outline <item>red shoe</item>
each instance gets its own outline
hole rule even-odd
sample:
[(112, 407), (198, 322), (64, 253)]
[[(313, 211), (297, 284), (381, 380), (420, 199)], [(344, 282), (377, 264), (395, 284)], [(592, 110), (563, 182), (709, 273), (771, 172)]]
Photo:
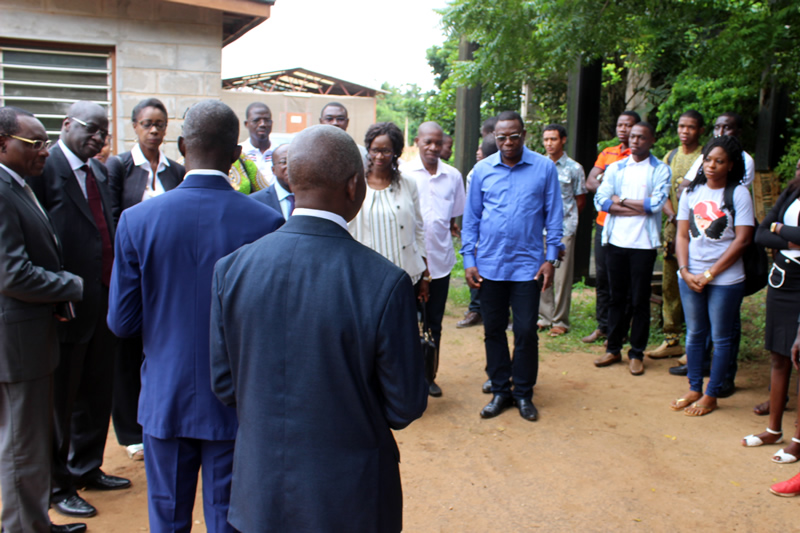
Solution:
[(777, 496), (788, 497), (794, 497), (800, 495), (800, 473), (788, 480), (778, 483), (771, 486), (770, 491)]

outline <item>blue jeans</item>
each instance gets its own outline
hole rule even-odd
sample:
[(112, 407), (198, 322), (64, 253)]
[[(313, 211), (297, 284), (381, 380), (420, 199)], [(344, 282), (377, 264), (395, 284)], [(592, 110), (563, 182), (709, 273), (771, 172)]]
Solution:
[(686, 348), (688, 375), (691, 390), (702, 393), (703, 379), (703, 367), (709, 330), (714, 347), (714, 355), (712, 361), (710, 378), (706, 391), (707, 395), (716, 398), (720, 389), (729, 373), (732, 359), (738, 352), (733, 345), (737, 339), (736, 325), (744, 293), (744, 282), (731, 285), (707, 285), (701, 293), (693, 292), (684, 281), (679, 279), (679, 288), (687, 327)]

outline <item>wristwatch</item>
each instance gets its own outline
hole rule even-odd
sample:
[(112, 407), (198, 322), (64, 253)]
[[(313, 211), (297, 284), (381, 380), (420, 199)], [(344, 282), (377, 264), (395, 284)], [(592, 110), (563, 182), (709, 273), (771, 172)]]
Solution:
[(548, 260), (546, 261), (552, 264), (554, 268), (559, 268), (560, 264), (560, 260), (557, 259), (553, 260)]
[(619, 205), (622, 206), (623, 206), (625, 201), (626, 201), (627, 198), (623, 197), (621, 199), (620, 197)]

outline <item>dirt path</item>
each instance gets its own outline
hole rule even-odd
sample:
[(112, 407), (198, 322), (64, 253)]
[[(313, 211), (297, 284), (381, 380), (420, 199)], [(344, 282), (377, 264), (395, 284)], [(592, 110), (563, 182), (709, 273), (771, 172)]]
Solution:
[[(747, 449), (738, 444), (744, 435), (764, 430), (767, 420), (752, 414), (751, 407), (764, 398), (768, 378), (766, 365), (742, 365), (737, 379), (738, 393), (720, 402), (721, 409), (703, 418), (691, 418), (669, 410), (669, 402), (688, 389), (685, 380), (666, 373), (674, 360), (646, 361), (646, 375), (632, 378), (624, 364), (597, 370), (591, 362), (601, 351), (599, 344), (577, 353), (542, 352), (539, 379), (534, 400), (540, 412), (540, 421), (530, 424), (511, 409), (495, 419), (481, 420), (478, 413), (490, 398), (479, 391), (485, 378), (482, 328), (455, 329), (456, 317), (447, 315), (444, 326), (442, 360), (438, 381), (444, 392), (442, 399), (431, 398), (425, 417), (395, 435), (400, 445), (405, 503), (405, 532), (637, 531), (789, 531), (797, 529), (799, 499), (776, 498), (767, 491), (770, 484), (789, 478), (800, 470), (800, 465), (778, 465), (769, 461), (778, 446)], [(99, 508), (101, 514), (88, 520), (91, 532), (147, 532), (146, 489), (143, 464), (130, 462), (111, 436), (106, 454), (106, 472), (130, 477), (134, 482), (133, 490), (114, 493), (87, 492), (83, 495)], [(787, 431), (794, 429), (795, 397), (783, 421)], [(195, 531), (205, 531), (198, 499)], [(58, 524), (68, 521), (50, 512)]]

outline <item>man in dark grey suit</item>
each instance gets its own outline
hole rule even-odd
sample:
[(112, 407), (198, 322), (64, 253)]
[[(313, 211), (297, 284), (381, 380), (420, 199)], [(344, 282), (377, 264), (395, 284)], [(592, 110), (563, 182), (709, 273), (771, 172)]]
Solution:
[(0, 110), (0, 315), (0, 452), (0, 485), (2, 489), (2, 528), (7, 533), (79, 532), (86, 530), (86, 524), (52, 525), (48, 516), (52, 453), (53, 374), (58, 361), (58, 347), (56, 303), (80, 300), (84, 291), (81, 278), (63, 270), (60, 244), (50, 221), (22, 177), (41, 175), (48, 152), (47, 134), (41, 123), (26, 111), (3, 106)]
[(91, 102), (79, 101), (72, 105), (62, 125), (61, 136), (46, 162), (42, 178), (29, 182), (40, 202), (50, 215), (62, 244), (65, 269), (82, 277), (85, 283), (83, 301), (76, 306), (76, 320), (59, 326), (60, 360), (54, 380), (56, 450), (54, 454), (52, 504), (58, 512), (71, 516), (87, 517), (96, 514), (96, 509), (77, 494), (77, 488), (87, 487), (99, 490), (112, 490), (130, 487), (130, 480), (107, 475), (101, 470), (110, 417), (116, 339), (107, 327), (108, 289), (113, 261), (114, 226), (106, 168), (93, 158), (102, 148), (108, 135), (108, 121), (105, 108)]
[(391, 430), (404, 428), (423, 413), (427, 404), (427, 391), (417, 325), (413, 287), (406, 272), (353, 239), (346, 227), (359, 211), (366, 192), (363, 167), (356, 144), (342, 131), (332, 126), (316, 126), (305, 130), (293, 140), (289, 157), (290, 183), (298, 204), (290, 219), (277, 231), (221, 259), (216, 265), (212, 292), (211, 373), (213, 390), (226, 405), (235, 405), (240, 421), (236, 442), (229, 522), (240, 531), (283, 532), (331, 532), (350, 531), (395, 532), (402, 530), (402, 493), (398, 464), (399, 452)]
[(272, 158), (272, 170), (276, 179), (275, 183), (267, 189), (263, 189), (250, 195), (250, 198), (257, 200), (276, 210), (283, 215), (286, 221), (292, 213), (295, 206), (295, 198), (288, 180), (288, 144), (282, 144), (273, 151)]

